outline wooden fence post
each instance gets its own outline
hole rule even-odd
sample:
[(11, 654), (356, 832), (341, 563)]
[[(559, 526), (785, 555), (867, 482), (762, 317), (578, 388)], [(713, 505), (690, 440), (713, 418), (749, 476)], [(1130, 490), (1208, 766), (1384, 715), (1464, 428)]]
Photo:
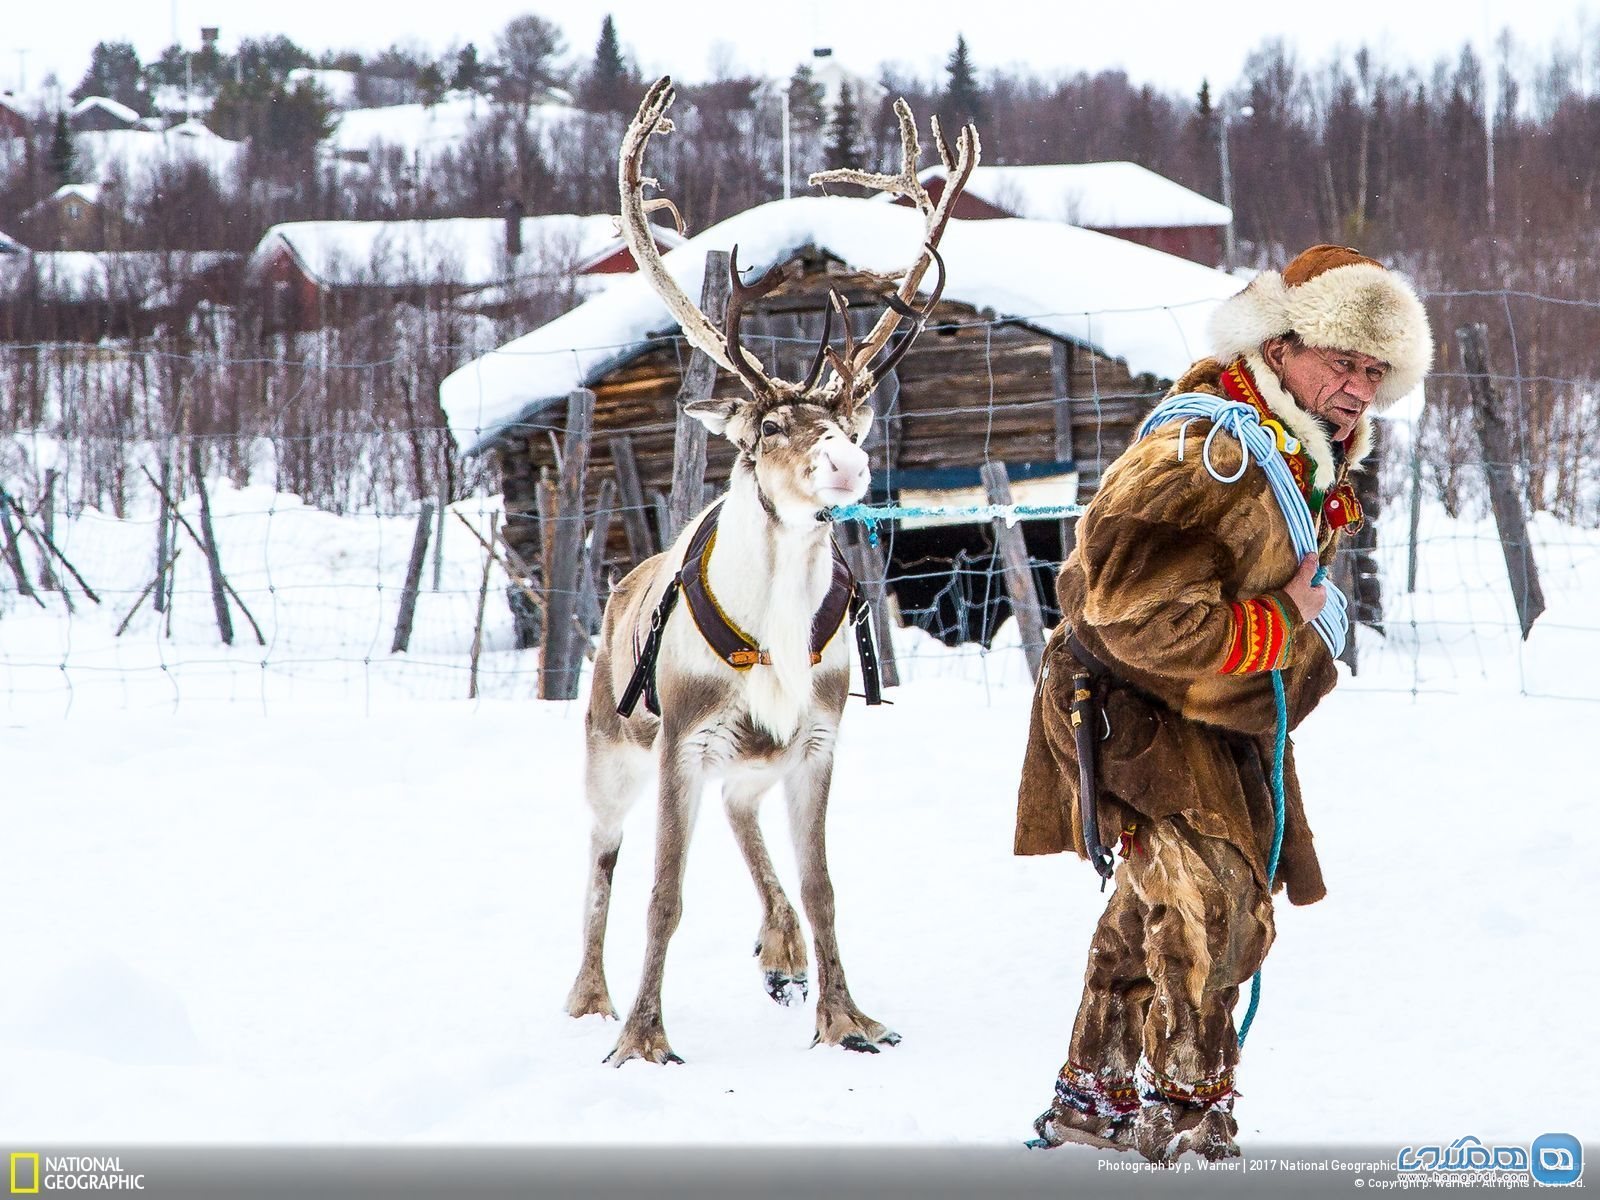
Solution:
[(892, 632), (895, 623), (890, 614), (886, 584), (886, 563), (880, 547), (872, 544), (859, 525), (853, 525), (850, 537), (845, 539), (843, 547), (847, 563), (851, 568), (868, 603), (877, 644), (880, 683), (884, 687), (897, 687), (899, 683)]
[[(53, 469), (46, 469), (40, 516), (45, 541), (53, 546), (54, 542), (54, 493), (58, 472)], [(44, 591), (65, 590), (57, 581), (51, 566), (50, 557), (46, 555), (41, 564), (40, 586)]]
[[(663, 529), (663, 546), (670, 545), (701, 507), (706, 465), (707, 429), (683, 410), (689, 401), (708, 399), (713, 395), (717, 372), (717, 364), (700, 349), (694, 348), (676, 400), (677, 406), (672, 489), (669, 504), (670, 529)], [(721, 251), (709, 251), (706, 257), (700, 307), (716, 328), (722, 327), (730, 291), (729, 254)]]
[(633, 441), (630, 435), (622, 434), (608, 438), (608, 447), (613, 465), (620, 502), (620, 514), (628, 543), (631, 565), (636, 566), (656, 552), (638, 471)]
[(485, 548), (486, 554), (478, 599), (473, 639), (470, 658), (469, 699), (478, 698), (478, 672), (483, 640), (483, 632), (488, 586), (495, 558), (492, 547), (497, 536), (500, 513), (491, 513), (490, 536)]
[[(993, 522), (995, 538), (1002, 557), (1004, 582), (1018, 625), (1031, 676), (1037, 681), (1044, 644), (1043, 624), (1039, 602), (1022, 530), (997, 517)], [(981, 473), (989, 503), (1003, 505), (1012, 504), (1008, 473), (1004, 463), (991, 461), (982, 465)]]
[(1466, 324), (1455, 330), (1473, 402), (1474, 425), (1482, 451), (1488, 486), (1524, 641), (1545, 605), (1515, 475), (1515, 462), (1503, 402), (1492, 382), (1488, 363), (1487, 330), (1483, 324)]
[(430, 500), (422, 500), (403, 589), (391, 653), (407, 651), (412, 629), (434, 514), (434, 503)]
[(579, 585), (580, 599), (578, 614), (580, 624), (591, 637), (599, 635), (607, 590), (604, 584), (604, 562), (617, 496), (617, 489), (614, 479), (608, 478), (602, 482), (597, 499), (594, 517), (580, 571)]
[(210, 575), (213, 604), (220, 635), (224, 645), (232, 645), (234, 634), (218, 547), (211, 517), (209, 501), (204, 479), (204, 466), (200, 452), (198, 439), (191, 439), (190, 444), (190, 471), (199, 500), (201, 531), (204, 541), (203, 545)]
[[(1051, 356), (1054, 432), (1054, 450), (1057, 462), (1074, 462), (1072, 416), (1069, 398), (1070, 388), (1070, 348), (1066, 343), (1053, 340), (1051, 344)], [(1075, 518), (1064, 518), (1058, 523), (1061, 548), (1061, 562), (1065, 562), (1075, 545)]]
[(540, 699), (569, 701), (577, 696), (580, 665), (583, 655), (574, 618), (577, 610), (584, 520), (584, 494), (595, 397), (593, 392), (580, 387), (569, 395), (562, 451), (562, 467), (557, 508), (551, 523), (550, 564), (546, 580), (547, 605), (540, 673)]
[(0, 535), (3, 535), (3, 551), (4, 557), (16, 581), (19, 594), (32, 598), (42, 607), (46, 607), (44, 601), (39, 597), (30, 584), (26, 573), (19, 540), (11, 522), (10, 509), (7, 503), (0, 501)]

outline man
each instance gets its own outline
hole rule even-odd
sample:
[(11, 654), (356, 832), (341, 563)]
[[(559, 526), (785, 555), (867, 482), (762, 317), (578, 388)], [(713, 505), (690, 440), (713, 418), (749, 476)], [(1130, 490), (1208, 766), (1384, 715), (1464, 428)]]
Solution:
[[(1285, 463), (1313, 524), (1318, 552), (1298, 555), (1264, 463), (1247, 462), (1240, 441), (1205, 418), (1174, 420), (1152, 427), (1112, 465), (1078, 526), (1077, 541), (1057, 580), (1062, 619), (1045, 650), (1019, 793), (1016, 853), (1090, 852), (1084, 832), (1078, 745), (1085, 738), (1097, 797), (1088, 809), (1100, 845), (1122, 849), (1114, 890), (1093, 938), (1081, 1004), (1052, 1105), (1034, 1124), (1043, 1147), (1070, 1141), (1137, 1152), (1163, 1163), (1189, 1149), (1213, 1159), (1236, 1156), (1233, 1075), (1239, 1049), (1232, 1013), (1242, 984), (1260, 967), (1274, 936), (1271, 891), (1285, 887), (1291, 904), (1311, 904), (1325, 894), (1288, 743), (1282, 762), (1282, 846), (1275, 878), (1269, 872), (1275, 833), (1273, 779), (1278, 709), (1273, 672), (1281, 678), (1288, 728), (1296, 726), (1337, 681), (1331, 652), (1313, 624), (1329, 596), (1316, 573), (1362, 516), (1348, 476), (1371, 449), (1370, 415), (1418, 386), (1433, 354), (1426, 314), (1410, 286), (1379, 264), (1349, 248), (1321, 245), (1303, 252), (1280, 273), (1267, 271), (1220, 307), (1210, 324), (1215, 356), (1195, 363), (1168, 394), (1202, 393), (1251, 406)], [(1071, 718), (1075, 698), (1085, 732), (1075, 735)]]

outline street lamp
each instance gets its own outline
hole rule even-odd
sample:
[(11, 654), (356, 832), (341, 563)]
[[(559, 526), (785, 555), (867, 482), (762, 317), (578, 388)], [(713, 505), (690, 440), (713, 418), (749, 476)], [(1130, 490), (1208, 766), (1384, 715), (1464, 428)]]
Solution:
[(1245, 105), (1238, 108), (1231, 115), (1227, 109), (1220, 110), (1220, 155), (1222, 202), (1229, 211), (1229, 219), (1224, 228), (1224, 269), (1232, 271), (1235, 263), (1234, 208), (1228, 138), (1228, 131), (1232, 115), (1247, 118), (1254, 116), (1253, 106)]

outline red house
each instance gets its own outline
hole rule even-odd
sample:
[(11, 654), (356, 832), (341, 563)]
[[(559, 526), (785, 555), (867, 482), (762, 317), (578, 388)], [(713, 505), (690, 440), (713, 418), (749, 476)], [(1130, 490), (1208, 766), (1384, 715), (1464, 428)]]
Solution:
[[(1229, 208), (1133, 162), (1113, 162), (1020, 166), (980, 166), (974, 170), (970, 182), (955, 207), (954, 217), (979, 220), (1014, 217), (1058, 221), (1114, 236), (1210, 266), (1222, 262), (1223, 232), (1232, 219)], [(942, 193), (944, 168), (937, 165), (920, 175), (935, 200)]]

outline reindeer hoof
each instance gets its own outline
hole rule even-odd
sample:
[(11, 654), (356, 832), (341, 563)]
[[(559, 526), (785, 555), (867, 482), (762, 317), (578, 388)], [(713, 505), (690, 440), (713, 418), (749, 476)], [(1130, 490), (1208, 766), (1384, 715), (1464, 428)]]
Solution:
[[(879, 1046), (897, 1046), (901, 1040), (900, 1035), (879, 1025), (878, 1033), (850, 1032), (836, 1038), (828, 1039), (827, 1044), (837, 1045), (854, 1052), (876, 1054), (880, 1052)], [(810, 1044), (814, 1047), (824, 1042), (823, 1034), (819, 1031)]]
[(808, 999), (808, 980), (805, 975), (791, 976), (779, 970), (767, 970), (764, 975), (766, 993), (779, 1005), (791, 1007)]
[(671, 1064), (681, 1064), (685, 1061), (672, 1051), (662, 1032), (658, 1026), (653, 1032), (642, 1034), (625, 1029), (616, 1046), (602, 1061), (617, 1068), (634, 1058), (662, 1065)]
[(853, 1034), (845, 1037), (840, 1044), (844, 1048), (855, 1052), (876, 1054), (880, 1052), (877, 1046), (870, 1042), (860, 1035)]

